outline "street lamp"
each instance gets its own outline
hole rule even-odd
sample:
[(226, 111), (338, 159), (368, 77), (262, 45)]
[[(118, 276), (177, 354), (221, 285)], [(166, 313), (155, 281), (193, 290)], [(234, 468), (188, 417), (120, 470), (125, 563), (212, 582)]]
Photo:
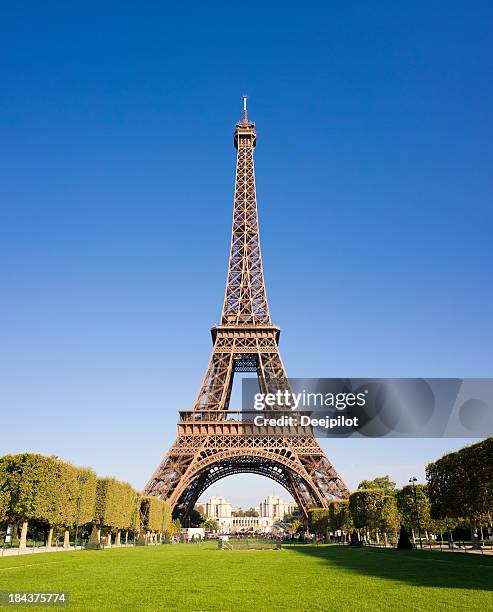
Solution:
[(421, 535), (421, 531), (419, 513), (417, 501), (417, 497), (415, 483), (417, 482), (417, 478), (413, 476), (409, 480), (409, 481), (412, 485), (414, 500), (417, 523), (419, 538), (420, 546), (421, 550), (423, 548)]
[(78, 531), (79, 527), (80, 514), (82, 498), (83, 487), (84, 483), (88, 480), (88, 474), (79, 474), (77, 478), (80, 485), (79, 490), (79, 494), (77, 504), (76, 528), (75, 535), (75, 550), (77, 550)]

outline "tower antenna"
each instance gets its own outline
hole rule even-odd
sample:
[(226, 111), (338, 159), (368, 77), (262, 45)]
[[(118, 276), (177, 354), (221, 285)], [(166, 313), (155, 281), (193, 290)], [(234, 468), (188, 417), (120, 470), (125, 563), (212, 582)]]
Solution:
[(245, 123), (245, 125), (248, 121), (247, 112), (247, 95), (243, 95), (243, 123)]

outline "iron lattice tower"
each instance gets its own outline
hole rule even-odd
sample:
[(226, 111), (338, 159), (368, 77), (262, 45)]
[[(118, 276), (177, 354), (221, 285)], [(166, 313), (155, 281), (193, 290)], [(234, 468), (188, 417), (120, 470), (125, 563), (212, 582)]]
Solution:
[(326, 507), (331, 499), (348, 497), (348, 489), (308, 428), (303, 435), (287, 436), (279, 429), (271, 435), (257, 435), (245, 411), (231, 410), (229, 406), (234, 374), (238, 372), (256, 372), (261, 392), (266, 393), (290, 388), (278, 348), (280, 329), (271, 323), (265, 288), (260, 247), (253, 152), (256, 145), (255, 123), (248, 121), (246, 100), (244, 96), (242, 120), (235, 125), (234, 140), (237, 156), (231, 247), (227, 280), (221, 323), (212, 328), (213, 350), (201, 387), (192, 410), (179, 411), (178, 437), (144, 488), (144, 494), (157, 496), (170, 502), (176, 518), (185, 519), (201, 495), (213, 482), (233, 474), (247, 472), (267, 476), (284, 486), (294, 498), (305, 518), (310, 507)]

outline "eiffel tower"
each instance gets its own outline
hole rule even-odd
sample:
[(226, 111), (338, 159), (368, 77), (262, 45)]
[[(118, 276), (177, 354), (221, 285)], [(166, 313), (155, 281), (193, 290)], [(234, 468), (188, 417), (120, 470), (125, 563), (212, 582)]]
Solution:
[(264, 281), (260, 245), (253, 154), (256, 143), (255, 123), (248, 120), (246, 100), (244, 95), (242, 120), (235, 125), (234, 142), (237, 153), (233, 222), (228, 274), (221, 322), (212, 328), (213, 351), (201, 387), (192, 410), (179, 410), (178, 435), (173, 445), (146, 485), (143, 494), (156, 496), (171, 503), (174, 518), (186, 519), (201, 494), (215, 481), (237, 473), (253, 473), (268, 477), (278, 482), (293, 496), (305, 520), (310, 507), (327, 507), (330, 500), (348, 497), (348, 489), (308, 428), (304, 435), (287, 436), (279, 428), (270, 435), (257, 435), (248, 410), (233, 410), (229, 408), (234, 373), (253, 372), (257, 374), (260, 392), (267, 393), (290, 388), (278, 348), (280, 329), (271, 322)]

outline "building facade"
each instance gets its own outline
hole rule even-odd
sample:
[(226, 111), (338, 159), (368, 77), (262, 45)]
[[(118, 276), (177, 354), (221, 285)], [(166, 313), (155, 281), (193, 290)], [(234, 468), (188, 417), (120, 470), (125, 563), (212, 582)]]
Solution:
[(278, 521), (282, 520), (286, 514), (290, 514), (297, 509), (297, 505), (293, 502), (285, 502), (278, 496), (274, 495), (270, 495), (257, 506), (253, 509), (256, 511), (257, 516), (249, 515), (238, 516), (239, 512), (238, 508), (234, 507), (222, 496), (213, 496), (207, 501), (199, 501), (197, 505), (204, 507), (204, 514), (209, 518), (215, 519), (219, 525), (219, 532), (224, 533), (255, 532), (270, 533), (273, 529), (274, 524)]
[(285, 515), (290, 514), (297, 510), (297, 506), (295, 502), (284, 502), (278, 495), (269, 495), (264, 501), (260, 503), (259, 510), (259, 515), (262, 517), (267, 517), (273, 520), (273, 522), (283, 519)]

